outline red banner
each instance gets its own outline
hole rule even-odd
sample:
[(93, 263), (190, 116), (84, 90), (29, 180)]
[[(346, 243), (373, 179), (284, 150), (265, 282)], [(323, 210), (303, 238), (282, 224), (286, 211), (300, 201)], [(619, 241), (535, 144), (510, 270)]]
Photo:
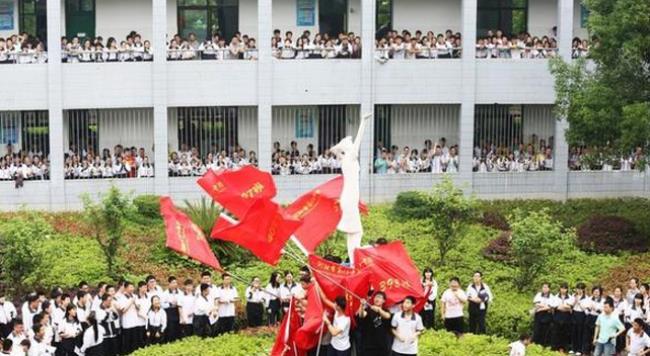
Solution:
[(326, 328), (323, 324), (323, 317), (324, 309), (321, 298), (317, 290), (316, 286), (312, 285), (306, 292), (307, 307), (304, 316), (303, 324), (297, 332), (295, 340), (298, 347), (302, 349), (309, 350), (317, 346), (318, 344), (321, 331), (321, 327)]
[(295, 341), (296, 334), (300, 326), (300, 317), (295, 309), (296, 300), (292, 298), (290, 305), (289, 312), (285, 314), (284, 318), (279, 328), (276, 336), (276, 340), (270, 354), (272, 356), (305, 356), (306, 352), (298, 347)]
[(222, 170), (218, 172), (209, 169), (198, 181), (198, 184), (217, 202), (225, 209), (234, 214), (237, 218), (241, 219), (257, 199), (272, 199), (276, 194), (276, 188), (272, 177), (269, 173), (261, 171), (253, 166), (248, 165), (236, 170)]
[[(303, 225), (293, 233), (309, 253), (313, 253), (315, 249), (335, 231), (341, 217), (341, 211), (339, 205), (339, 200), (343, 186), (343, 179), (340, 175), (332, 179), (301, 196), (286, 208), (287, 213), (295, 219), (303, 221)], [(367, 213), (367, 208), (364, 203), (360, 203), (359, 207), (363, 214)]]
[(176, 208), (169, 197), (160, 197), (160, 211), (165, 224), (167, 237), (166, 242), (166, 246), (180, 253), (198, 261), (215, 269), (222, 270), (219, 262), (210, 247), (202, 230), (195, 224), (183, 213)]
[(261, 260), (272, 265), (277, 265), (281, 256), (281, 252), (292, 233), (300, 226), (300, 222), (289, 217), (278, 205), (271, 201), (266, 199), (257, 199), (239, 223), (222, 229), (212, 231), (211, 236), (215, 238), (233, 242), (249, 250)]
[(396, 241), (391, 243), (373, 248), (355, 249), (355, 261), (357, 261), (358, 267), (370, 270), (370, 282), (374, 290), (386, 293), (387, 299), (386, 305), (389, 307), (401, 302), (404, 298), (410, 295), (417, 299), (416, 310), (419, 311), (424, 304), (425, 297), (425, 293), (420, 281), (420, 275), (418, 270), (400, 241)]

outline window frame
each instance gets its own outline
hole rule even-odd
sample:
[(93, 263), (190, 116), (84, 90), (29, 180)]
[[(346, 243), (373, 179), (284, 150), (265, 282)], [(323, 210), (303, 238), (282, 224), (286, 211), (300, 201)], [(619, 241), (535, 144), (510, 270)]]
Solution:
[[(182, 26), (181, 15), (184, 10), (188, 10), (201, 11), (205, 12), (207, 21), (206, 24), (206, 35), (212, 38), (213, 34), (211, 30), (214, 24), (213, 22), (214, 16), (211, 16), (211, 12), (215, 14), (218, 19), (218, 12), (219, 8), (224, 6), (223, 4), (224, 0), (204, 0), (204, 4), (199, 5), (195, 4), (191, 5), (185, 5), (182, 0), (180, 1), (176, 1), (177, 19), (177, 33), (182, 34)], [(236, 2), (237, 14), (236, 22), (237, 24), (235, 32), (239, 31), (239, 12), (240, 0), (231, 0)], [(199, 40), (203, 40), (205, 38), (199, 38)], [(222, 32), (220, 36), (224, 35)]]
[[(481, 5), (482, 3), (484, 4), (489, 1), (483, 0), (477, 0), (477, 36), (483, 36), (480, 34), (478, 34), (479, 26), (478, 20), (480, 11), (497, 11), (497, 24), (501, 24), (502, 17), (502, 13), (505, 11), (523, 10), (524, 16), (524, 22), (525, 26), (523, 31), (528, 32), (529, 9), (529, 0), (524, 0), (526, 5), (522, 6), (516, 6), (512, 3), (517, 0), (496, 0), (498, 3), (498, 5)], [(506, 33), (509, 37), (512, 36), (517, 35), (517, 33)], [(510, 5), (502, 5), (507, 2), (510, 2)], [(498, 27), (492, 30), (498, 30)], [(500, 29), (503, 30), (505, 34), (505, 29)], [(507, 30), (511, 31), (512, 29)]]

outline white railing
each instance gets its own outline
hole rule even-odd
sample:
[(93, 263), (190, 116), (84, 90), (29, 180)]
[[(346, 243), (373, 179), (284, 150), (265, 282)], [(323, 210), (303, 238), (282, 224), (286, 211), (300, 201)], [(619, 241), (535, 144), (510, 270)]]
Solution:
[(250, 48), (240, 49), (233, 51), (229, 48), (216, 48), (202, 49), (186, 48), (182, 49), (178, 48), (179, 49), (167, 49), (167, 60), (244, 60), (256, 60), (258, 57), (258, 50), (255, 48)]
[(26, 64), (43, 63), (47, 63), (47, 52), (38, 52), (34, 51), (28, 52), (12, 52), (0, 51), (0, 64)]

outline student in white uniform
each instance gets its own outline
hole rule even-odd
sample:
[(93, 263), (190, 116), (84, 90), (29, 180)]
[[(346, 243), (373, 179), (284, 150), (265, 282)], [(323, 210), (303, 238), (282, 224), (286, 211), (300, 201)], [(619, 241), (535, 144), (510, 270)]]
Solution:
[(146, 327), (145, 326), (147, 341), (147, 345), (158, 344), (162, 342), (165, 331), (167, 327), (167, 313), (162, 309), (160, 297), (156, 295), (151, 297), (150, 302), (151, 306), (147, 314)]
[(559, 293), (552, 298), (551, 305), (554, 311), (553, 316), (553, 331), (552, 335), (553, 339), (553, 350), (560, 350), (564, 353), (568, 352), (570, 342), (571, 342), (572, 313), (574, 302), (574, 298), (569, 293), (568, 284), (563, 282), (560, 286)]
[(577, 283), (574, 292), (572, 310), (572, 321), (571, 344), (571, 348), (570, 353), (581, 355), (584, 348), (585, 335), (586, 313), (590, 300), (586, 295), (585, 292), (586, 287), (584, 283)]
[(262, 326), (265, 306), (268, 294), (261, 288), (261, 281), (259, 277), (254, 277), (251, 282), (251, 284), (247, 287), (245, 292), (246, 300), (246, 314), (249, 327), (257, 327)]
[(586, 304), (586, 309), (585, 332), (584, 330), (585, 337), (583, 343), (583, 354), (590, 354), (593, 350), (593, 344), (592, 340), (595, 331), (596, 321), (598, 317), (602, 312), (603, 308), (604, 298), (602, 295), (602, 288), (598, 286), (593, 286), (591, 296), (589, 299), (589, 303)]
[(30, 330), (33, 325), (33, 319), (36, 314), (40, 312), (40, 305), (41, 303), (36, 293), (31, 293), (27, 296), (26, 300), (21, 309), (21, 315), (23, 319), (25, 330)]
[(441, 305), (441, 316), (444, 321), (444, 325), (446, 330), (454, 333), (458, 336), (464, 332), (463, 308), (468, 299), (466, 294), (460, 287), (460, 281), (458, 277), (452, 277), (449, 281), (449, 288), (444, 291), (440, 299)]
[(196, 298), (194, 291), (193, 281), (190, 279), (186, 279), (184, 282), (184, 289), (181, 295), (178, 296), (179, 318), (181, 337), (188, 337), (193, 335), (193, 324), (194, 306), (194, 302)]
[(533, 339), (535, 343), (545, 346), (550, 346), (551, 342), (551, 328), (553, 319), (552, 308), (552, 297), (549, 283), (544, 283), (540, 292), (536, 294), (533, 300), (535, 313), (534, 316), (534, 326)]
[(178, 287), (178, 282), (176, 278), (171, 275), (168, 279), (168, 289), (163, 293), (162, 300), (162, 305), (167, 317), (167, 327), (165, 333), (165, 340), (169, 342), (177, 340), (181, 337), (180, 324), (179, 302), (182, 292)]
[(209, 319), (209, 315), (214, 306), (214, 301), (210, 299), (210, 285), (203, 283), (199, 286), (200, 290), (200, 294), (196, 298), (194, 302), (193, 319), (193, 323), (194, 335), (205, 338), (211, 334), (210, 330), (211, 330)]
[(626, 346), (625, 350), (628, 352), (628, 356), (639, 356), (646, 355), (650, 354), (650, 337), (644, 332), (645, 326), (645, 322), (640, 318), (636, 318), (632, 323), (632, 327), (628, 331), (626, 335)]
[(401, 304), (401, 312), (394, 313), (391, 323), (394, 338), (392, 346), (393, 355), (417, 355), (418, 351), (418, 339), (421, 333), (425, 330), (421, 318), (413, 309), (417, 300), (411, 296), (407, 296)]
[(510, 344), (509, 347), (510, 353), (509, 351), (509, 356), (525, 356), (526, 354), (526, 350), (527, 346), (531, 343), (531, 338), (530, 336), (526, 334), (522, 334), (519, 339), (519, 340)]
[(486, 330), (485, 323), (488, 306), (494, 299), (493, 295), (489, 286), (482, 281), (482, 272), (476, 271), (473, 276), (473, 283), (467, 287), (467, 291), (469, 318), (469, 332), (476, 334), (485, 334)]
[(66, 309), (65, 317), (59, 324), (55, 331), (57, 334), (60, 341), (57, 347), (57, 356), (75, 356), (75, 349), (77, 338), (82, 333), (82, 328), (77, 316), (77, 309), (75, 305), (69, 304)]
[(324, 324), (331, 335), (330, 347), (327, 354), (329, 356), (351, 356), (351, 351), (350, 334), (351, 322), (350, 318), (346, 314), (346, 309), (347, 303), (345, 297), (339, 295), (332, 304), (332, 302), (325, 300), (324, 301), (329, 307), (333, 307), (335, 311), (333, 322), (329, 320), (328, 312), (324, 313), (323, 320)]
[(135, 349), (145, 346), (146, 342), (146, 337), (147, 315), (151, 307), (151, 301), (147, 295), (147, 283), (141, 280), (138, 284), (138, 291), (135, 297), (135, 303), (137, 311), (137, 319), (136, 323), (137, 327), (136, 336), (137, 336)]
[(280, 298), (281, 294), (281, 276), (279, 272), (275, 271), (270, 275), (269, 283), (266, 287), (266, 291), (268, 295), (267, 300), (266, 311), (268, 315), (268, 322), (270, 326), (274, 326), (278, 324), (280, 320), (281, 316), (281, 302)]
[(6, 338), (6, 339), (11, 340), (14, 344), (15, 345), (19, 345), (22, 341), (27, 339), (28, 337), (25, 331), (24, 326), (22, 319), (18, 318), (16, 318), (13, 323), (13, 327), (12, 330)]
[(5, 296), (0, 296), (0, 338), (5, 338), (11, 331), (11, 327), (13, 320), (15, 320), (17, 316), (17, 312), (15, 307), (12, 302), (7, 302)]
[(430, 267), (423, 270), (422, 279), (422, 285), (424, 290), (426, 294), (427, 299), (423, 309), (420, 313), (425, 328), (430, 329), (434, 328), (435, 324), (435, 314), (436, 300), (438, 292), (438, 285), (437, 281), (433, 278), (433, 271)]
[(123, 354), (129, 354), (133, 352), (138, 344), (140, 338), (138, 334), (138, 326), (139, 321), (138, 312), (136, 305), (136, 299), (134, 294), (135, 288), (131, 282), (124, 282), (124, 292), (119, 294), (117, 298), (117, 305), (121, 315), (122, 337), (122, 345), (121, 350)]
[(232, 284), (232, 280), (230, 275), (225, 272), (222, 276), (223, 283), (218, 288), (218, 296), (217, 300), (218, 306), (218, 313), (219, 319), (217, 325), (217, 335), (227, 333), (233, 331), (236, 312), (235, 304), (240, 300), (236, 289)]
[(102, 300), (97, 308), (93, 310), (96, 319), (99, 324), (104, 330), (104, 349), (106, 356), (110, 356), (119, 355), (121, 346), (120, 343), (120, 331), (119, 314), (117, 310), (117, 306), (113, 296), (104, 293)]
[(102, 326), (99, 325), (94, 312), (91, 312), (88, 316), (88, 321), (89, 327), (84, 331), (82, 340), (82, 344), (79, 350), (82, 356), (105, 356), (103, 343), (105, 331)]
[(34, 336), (32, 340), (30, 340), (30, 346), (28, 356), (47, 356), (54, 355), (56, 350), (55, 348), (47, 344), (46, 339), (46, 330), (45, 326), (38, 324), (33, 326), (33, 330)]

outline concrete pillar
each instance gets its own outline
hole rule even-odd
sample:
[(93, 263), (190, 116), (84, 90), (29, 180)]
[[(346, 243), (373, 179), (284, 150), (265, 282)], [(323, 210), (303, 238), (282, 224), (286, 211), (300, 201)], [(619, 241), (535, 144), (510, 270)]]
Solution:
[(273, 61), (271, 47), (271, 38), (273, 33), (272, 22), (272, 0), (257, 0), (258, 4), (258, 57), (258, 100), (257, 104), (258, 116), (258, 156), (259, 168), (270, 172), (272, 161), (271, 153), (272, 145), (272, 79)]
[[(567, 119), (563, 117), (556, 120), (554, 139), (554, 176), (557, 199), (566, 200), (568, 196), (568, 152), (569, 148), (566, 140), (565, 133), (568, 126)], [(557, 30), (559, 54), (566, 61), (571, 61), (571, 51), (573, 32), (573, 19), (574, 7), (573, 0), (558, 0), (558, 23)]]
[(153, 32), (152, 44), (154, 57), (153, 62), (152, 84), (153, 92), (153, 121), (154, 133), (155, 193), (159, 195), (165, 195), (169, 194), (169, 180), (167, 167), (168, 153), (168, 119), (167, 94), (166, 40), (167, 26), (167, 0), (153, 0), (152, 13), (152, 34)]
[(67, 147), (67, 143), (62, 141), (64, 137), (62, 95), (62, 76), (61, 47), (60, 43), (61, 31), (62, 1), (50, 0), (47, 5), (47, 32), (48, 70), (47, 74), (48, 82), (48, 106), (50, 157), (50, 209), (55, 210), (65, 210), (64, 160), (64, 151)]
[[(376, 0), (362, 0), (361, 9), (361, 38), (362, 48), (361, 71), (361, 97), (360, 116), (374, 113), (373, 77), (374, 55), (375, 20), (376, 4)], [(372, 196), (372, 182), (374, 143), (374, 114), (367, 124), (360, 148), (360, 177), (361, 183), (360, 187), (361, 198), (369, 202)]]
[(460, 113), (459, 138), (459, 166), (458, 181), (466, 192), (471, 192), (473, 183), (472, 180), (472, 158), (474, 134), (474, 118), (476, 91), (476, 70), (475, 47), (477, 20), (477, 0), (462, 0), (462, 60), (461, 58), (462, 67), (461, 71), (462, 93)]

